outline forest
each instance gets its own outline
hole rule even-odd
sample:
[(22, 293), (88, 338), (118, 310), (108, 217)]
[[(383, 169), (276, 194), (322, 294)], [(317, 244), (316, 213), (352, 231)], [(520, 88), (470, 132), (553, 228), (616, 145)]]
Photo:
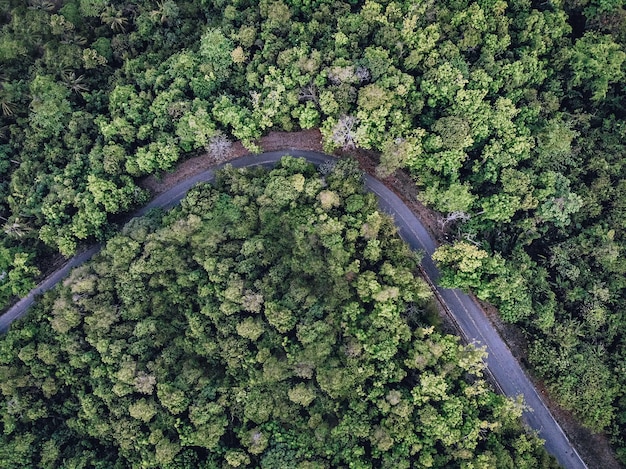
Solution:
[(115, 220), (151, 197), (138, 183), (145, 175), (161, 175), (191, 155), (207, 152), (216, 156), (232, 141), (241, 140), (252, 152), (261, 150), (256, 140), (270, 130), (321, 129), (327, 150), (358, 148), (379, 152), (378, 176), (383, 179), (401, 169), (415, 179), (421, 201), (437, 210), (450, 240), (435, 256), (444, 271), (443, 284), (468, 289), (499, 309), (502, 319), (518, 328), (528, 341), (527, 364), (562, 406), (572, 411), (589, 430), (607, 433), (621, 462), (626, 463), (626, 274), (624, 231), (626, 227), (625, 126), (626, 16), (624, 0), (410, 0), (221, 0), (211, 1), (1, 0), (0, 13), (0, 303), (5, 307), (29, 290), (59, 254), (70, 256), (81, 245), (115, 236)]
[(396, 234), (393, 220), (377, 211), (375, 196), (364, 192), (358, 165), (345, 159), (323, 175), (305, 161), (285, 157), (274, 171), (225, 169), (214, 186), (197, 186), (172, 212), (155, 211), (145, 218), (134, 219), (109, 241), (94, 261), (73, 271), (62, 287), (47, 293), (34, 312), (14, 326), (0, 344), (0, 395), (3, 401), (0, 458), (5, 468), (107, 467), (210, 468), (408, 468), (412, 467), (521, 468), (557, 467), (534, 435), (525, 433), (520, 424), (521, 404), (493, 392), (482, 376), (482, 351), (430, 326), (423, 309), (431, 289), (414, 274), (419, 259)]

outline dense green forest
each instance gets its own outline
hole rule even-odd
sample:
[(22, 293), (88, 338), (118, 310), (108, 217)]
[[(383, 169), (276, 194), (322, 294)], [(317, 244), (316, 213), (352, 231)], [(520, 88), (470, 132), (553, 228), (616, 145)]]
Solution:
[(94, 261), (74, 271), (62, 287), (48, 293), (29, 316), (15, 325), (0, 344), (1, 459), (3, 468), (45, 467), (229, 468), (242, 467), (319, 469), (333, 467), (402, 469), (411, 467), (522, 468), (557, 467), (536, 437), (526, 434), (520, 425), (521, 405), (492, 392), (482, 376), (482, 350), (460, 344), (458, 338), (435, 331), (424, 318), (423, 306), (431, 291), (414, 273), (419, 260), (395, 232), (393, 221), (376, 210), (376, 197), (363, 192), (360, 171), (353, 161), (344, 160), (323, 176), (305, 161), (286, 157), (273, 171), (227, 169), (219, 175), (216, 185), (196, 186), (176, 210), (131, 221), (120, 234), (113, 237)]
[(626, 13), (623, 0), (443, 0), (439, 1), (243, 0), (192, 1), (1, 0), (0, 9), (0, 217), (4, 229), (0, 246), (0, 304), (5, 305), (29, 290), (54, 253), (72, 254), (81, 242), (111, 237), (111, 219), (147, 199), (136, 178), (169, 170), (184, 156), (205, 151), (215, 153), (236, 138), (255, 151), (255, 140), (270, 129), (321, 128), (328, 149), (357, 147), (380, 151), (379, 177), (385, 177), (401, 167), (410, 172), (419, 186), (421, 199), (439, 212), (453, 242), (438, 253), (446, 284), (469, 288), (499, 308), (504, 320), (517, 324), (529, 340), (528, 363), (558, 400), (592, 430), (610, 434), (621, 462), (626, 462), (626, 346), (624, 232), (626, 226), (625, 127)]

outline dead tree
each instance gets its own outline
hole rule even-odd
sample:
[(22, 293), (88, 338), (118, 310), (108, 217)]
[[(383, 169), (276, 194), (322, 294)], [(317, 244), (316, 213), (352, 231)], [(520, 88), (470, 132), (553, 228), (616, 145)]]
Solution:
[(352, 116), (344, 115), (339, 120), (333, 129), (332, 140), (336, 145), (341, 147), (345, 150), (348, 149), (352, 149), (356, 147), (356, 126), (358, 123), (358, 119)]
[(446, 227), (451, 224), (459, 221), (463, 222), (468, 221), (472, 216), (462, 211), (454, 211), (447, 214), (447, 216), (443, 217), (438, 220), (441, 231), (445, 231)]
[(225, 161), (228, 156), (230, 150), (232, 146), (232, 142), (228, 138), (226, 135), (219, 131), (211, 138), (206, 146), (206, 150), (208, 154), (215, 162), (219, 163)]
[(302, 87), (299, 93), (299, 101), (303, 102), (310, 101), (316, 104), (319, 104), (319, 100), (317, 87), (311, 83), (303, 87)]

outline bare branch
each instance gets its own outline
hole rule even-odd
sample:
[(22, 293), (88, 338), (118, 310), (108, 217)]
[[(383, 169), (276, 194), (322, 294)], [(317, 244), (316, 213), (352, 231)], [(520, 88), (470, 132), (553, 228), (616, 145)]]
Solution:
[(345, 149), (351, 149), (356, 147), (356, 141), (355, 128), (358, 123), (358, 119), (353, 116), (343, 115), (339, 120), (333, 129), (332, 139), (335, 144)]
[(439, 219), (438, 221), (441, 229), (444, 230), (447, 226), (451, 224), (459, 221), (463, 222), (468, 221), (471, 217), (471, 215), (461, 211), (454, 211), (449, 213), (444, 217)]
[(300, 90), (299, 97), (299, 101), (311, 101), (318, 105), (319, 99), (317, 93), (317, 87), (312, 83), (305, 86)]
[(232, 143), (225, 134), (221, 132), (217, 132), (210, 140), (206, 146), (206, 150), (208, 154), (216, 163), (220, 163), (226, 160), (228, 156)]

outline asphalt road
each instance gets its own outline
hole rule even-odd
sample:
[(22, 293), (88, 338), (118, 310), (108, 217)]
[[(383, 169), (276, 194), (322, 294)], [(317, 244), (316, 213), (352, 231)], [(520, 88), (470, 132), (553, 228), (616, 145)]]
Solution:
[[(503, 393), (511, 397), (523, 395), (525, 403), (533, 410), (524, 412), (523, 418), (527, 425), (538, 432), (540, 437), (545, 440), (545, 447), (550, 454), (554, 455), (562, 466), (568, 469), (588, 468), (555, 420), (525, 373), (482, 310), (471, 297), (456, 289), (445, 289), (435, 286), (440, 273), (430, 257), (437, 246), (420, 221), (396, 195), (377, 180), (366, 175), (366, 187), (378, 196), (380, 209), (394, 217), (401, 237), (414, 249), (424, 253), (421, 266), (423, 272), (435, 289), (435, 293), (449, 311), (465, 339), (479, 346), (485, 346), (487, 353), (486, 365), (488, 370)], [(7, 331), (10, 323), (25, 313), (39, 295), (53, 287), (70, 273), (71, 269), (82, 264), (99, 252), (102, 246), (98, 244), (70, 259), (63, 267), (56, 271), (0, 317), (0, 333)], [(146, 206), (130, 215), (130, 218), (144, 215), (152, 208), (170, 208), (179, 203), (191, 187), (200, 182), (211, 181), (218, 167), (198, 174), (182, 182), (155, 198)], [(315, 152), (294, 150), (285, 150), (242, 157), (228, 162), (234, 167), (259, 166), (272, 166), (284, 155), (303, 157), (316, 165), (336, 159), (330, 156)]]

